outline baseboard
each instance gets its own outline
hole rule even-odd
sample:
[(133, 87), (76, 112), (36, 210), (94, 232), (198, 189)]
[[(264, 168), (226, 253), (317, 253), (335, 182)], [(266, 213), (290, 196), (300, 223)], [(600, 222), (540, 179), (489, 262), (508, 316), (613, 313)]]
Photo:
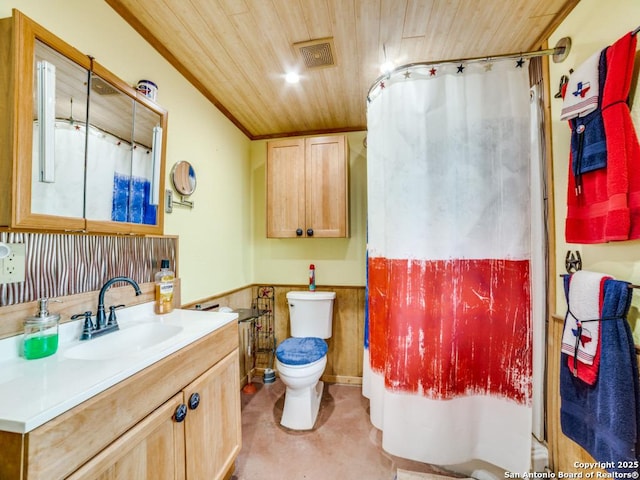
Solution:
[(347, 376), (337, 375), (323, 375), (321, 379), (327, 383), (343, 384), (354, 385), (362, 385), (362, 377)]
[[(333, 375), (323, 375), (320, 379), (326, 383), (340, 384), (355, 385), (362, 385), (362, 377), (351, 376)], [(252, 370), (251, 375), (253, 377), (263, 377), (265, 369), (257, 367)], [(247, 375), (241, 381), (241, 386), (247, 383)], [(278, 376), (278, 372), (276, 371), (276, 376)]]

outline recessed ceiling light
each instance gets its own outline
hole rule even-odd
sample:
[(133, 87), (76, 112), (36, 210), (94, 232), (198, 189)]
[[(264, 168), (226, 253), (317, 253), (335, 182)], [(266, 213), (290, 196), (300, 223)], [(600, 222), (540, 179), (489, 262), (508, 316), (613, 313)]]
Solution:
[(287, 83), (293, 83), (291, 84), (298, 83), (300, 79), (300, 78), (299, 74), (295, 72), (290, 72), (286, 74), (285, 79)]

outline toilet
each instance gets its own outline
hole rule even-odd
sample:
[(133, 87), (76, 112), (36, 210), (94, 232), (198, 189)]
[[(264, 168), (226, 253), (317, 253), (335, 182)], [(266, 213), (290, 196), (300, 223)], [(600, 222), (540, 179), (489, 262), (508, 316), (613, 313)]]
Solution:
[(328, 346), (324, 339), (330, 338), (332, 334), (333, 304), (336, 292), (305, 291), (291, 291), (286, 294), (289, 307), (291, 337), (284, 340), (277, 348), (275, 365), (280, 378), (286, 387), (284, 408), (280, 425), (295, 430), (308, 430), (313, 428), (318, 414), (323, 388), (323, 382), (319, 380), (326, 366)]

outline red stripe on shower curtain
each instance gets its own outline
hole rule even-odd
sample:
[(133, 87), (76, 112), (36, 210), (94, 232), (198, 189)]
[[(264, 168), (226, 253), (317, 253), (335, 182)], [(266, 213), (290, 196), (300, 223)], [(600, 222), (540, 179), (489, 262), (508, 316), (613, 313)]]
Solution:
[(530, 303), (529, 260), (478, 259), (424, 260), (389, 259), (369, 257), (369, 307), (370, 363), (372, 369), (384, 375), (387, 388), (396, 391), (416, 393), (435, 399), (449, 399), (463, 395), (492, 395), (509, 398), (520, 404), (531, 405), (532, 349)]

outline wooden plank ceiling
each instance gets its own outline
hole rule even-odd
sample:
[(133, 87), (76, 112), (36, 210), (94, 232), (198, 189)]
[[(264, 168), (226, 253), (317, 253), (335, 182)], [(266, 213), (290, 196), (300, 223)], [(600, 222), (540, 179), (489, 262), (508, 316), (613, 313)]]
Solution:
[[(579, 0), (143, 0), (105, 0), (251, 139), (303, 134), (361, 130), (366, 130), (366, 94), (379, 73), (385, 57), (398, 65), (416, 62), (479, 57), (536, 50)], [(325, 38), (332, 38), (336, 66), (306, 69), (302, 58), (293, 44)], [(285, 83), (284, 74), (295, 69), (302, 77), (298, 84)]]

